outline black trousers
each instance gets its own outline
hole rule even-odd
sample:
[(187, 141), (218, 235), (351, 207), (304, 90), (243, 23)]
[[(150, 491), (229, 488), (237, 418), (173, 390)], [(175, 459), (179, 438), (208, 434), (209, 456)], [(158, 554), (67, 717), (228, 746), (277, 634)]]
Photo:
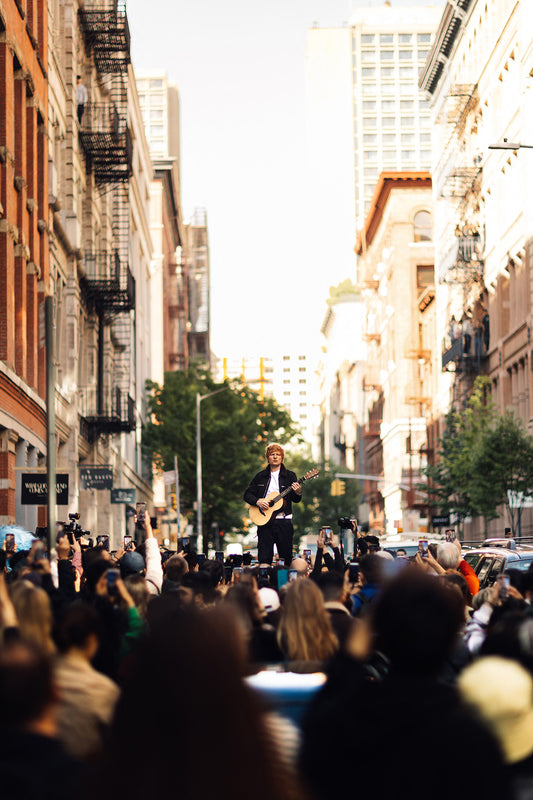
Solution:
[(277, 550), (279, 557), (285, 560), (285, 565), (289, 566), (292, 560), (293, 554), (292, 550), (294, 529), (291, 520), (282, 519), (280, 520), (273, 518), (266, 525), (258, 527), (258, 560), (260, 564), (271, 564), (273, 559), (273, 546), (276, 545)]

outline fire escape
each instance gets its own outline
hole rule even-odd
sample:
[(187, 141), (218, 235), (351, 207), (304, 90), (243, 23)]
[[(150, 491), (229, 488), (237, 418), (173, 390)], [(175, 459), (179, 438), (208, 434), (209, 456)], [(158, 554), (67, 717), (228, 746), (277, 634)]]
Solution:
[[(131, 392), (133, 369), (132, 359), (133, 317), (135, 306), (135, 282), (129, 266), (129, 181), (132, 171), (132, 138), (127, 122), (127, 72), (130, 61), (130, 38), (125, 4), (110, 0), (97, 4), (95, 0), (87, 0), (78, 13), (87, 49), (92, 55), (97, 71), (103, 102), (87, 103), (80, 131), (80, 139), (85, 156), (88, 176), (93, 175), (94, 189), (105, 218), (90, 247), (84, 247), (84, 275), (80, 283), (87, 311), (98, 318), (98, 336), (96, 382), (82, 390), (81, 402), (85, 434), (90, 442), (102, 435), (129, 432), (135, 429), (135, 402)], [(85, 219), (90, 223), (91, 210), (86, 211)]]
[[(464, 142), (471, 140), (476, 131), (477, 117), (480, 113), (476, 85), (458, 85), (451, 88), (439, 120), (447, 126), (448, 136), (438, 180), (440, 195), (453, 205), (455, 218), (448, 236), (449, 245), (440, 260), (439, 273), (439, 282), (455, 285), (462, 295), (463, 312), (476, 308), (479, 313), (480, 299), (484, 286), (484, 231), (479, 222), (479, 198), (482, 172), (481, 157), (473, 154)], [(475, 343), (472, 334), (469, 351), (465, 350), (465, 341), (462, 335), (457, 338), (452, 338), (443, 346), (442, 359), (442, 370), (456, 373), (454, 395), (468, 394), (475, 376), (481, 372), (485, 354), (480, 342)]]

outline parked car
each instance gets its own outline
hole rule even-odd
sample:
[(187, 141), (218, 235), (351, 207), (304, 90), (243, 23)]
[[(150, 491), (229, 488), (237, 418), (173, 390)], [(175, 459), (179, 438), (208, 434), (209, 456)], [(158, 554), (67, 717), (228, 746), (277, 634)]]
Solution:
[(521, 571), (528, 571), (533, 562), (533, 543), (517, 544), (511, 539), (488, 539), (479, 547), (463, 551), (463, 557), (475, 571), (480, 582), (480, 589), (492, 586), (499, 574), (509, 569), (517, 569)]

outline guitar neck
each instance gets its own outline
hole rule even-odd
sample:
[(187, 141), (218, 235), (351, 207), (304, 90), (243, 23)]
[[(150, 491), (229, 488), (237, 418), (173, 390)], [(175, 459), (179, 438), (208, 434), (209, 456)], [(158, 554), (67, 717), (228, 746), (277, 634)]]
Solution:
[[(275, 497), (273, 498), (272, 499), (271, 504), (273, 504), (284, 498), (291, 490), (293, 486), (289, 486)], [(303, 477), (295, 481), (300, 484), (305, 483), (306, 479), (307, 478)]]

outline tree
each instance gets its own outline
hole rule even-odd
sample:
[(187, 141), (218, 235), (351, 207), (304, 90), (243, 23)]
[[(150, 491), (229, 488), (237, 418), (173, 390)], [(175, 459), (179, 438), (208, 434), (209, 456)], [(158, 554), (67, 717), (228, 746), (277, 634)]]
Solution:
[(499, 416), (485, 433), (476, 455), (475, 468), (485, 492), (490, 492), (497, 504), (506, 506), (513, 535), (521, 535), (521, 515), (523, 506), (527, 499), (533, 497), (533, 438), (526, 430), (523, 424), (511, 410)]
[(440, 441), (437, 462), (426, 469), (428, 496), (440, 510), (454, 514), (458, 519), (461, 526), (466, 516), (483, 516), (486, 534), (489, 520), (498, 517), (498, 507), (506, 505), (513, 533), (519, 532), (522, 507), (526, 499), (533, 496), (533, 439), (512, 412), (499, 413), (488, 394), (490, 380), (484, 375), (476, 379), (473, 392), (464, 410), (451, 410), (446, 419), (446, 430)]
[[(356, 517), (358, 505), (362, 494), (358, 481), (345, 479), (345, 493), (341, 495), (332, 494), (332, 487), (338, 467), (330, 462), (326, 462), (320, 469), (319, 476), (304, 484), (301, 503), (293, 504), (293, 520), (296, 543), (303, 534), (318, 533), (318, 529), (323, 525), (336, 526), (339, 517)], [(290, 468), (296, 472), (299, 478), (316, 465), (309, 460), (295, 455), (290, 461)]]
[(242, 497), (252, 475), (260, 469), (264, 459), (265, 446), (270, 442), (286, 443), (299, 434), (288, 413), (271, 398), (260, 399), (258, 393), (236, 381), (216, 384), (207, 368), (194, 364), (186, 371), (166, 373), (163, 387), (150, 381), (147, 385), (150, 420), (143, 428), (143, 447), (146, 457), (160, 470), (173, 470), (174, 455), (178, 455), (180, 479), (180, 503), (184, 514), (192, 515), (197, 494), (196, 475), (196, 394), (204, 395), (221, 389), (225, 390), (203, 401), (201, 408), (201, 428), (203, 507), (204, 531), (210, 531), (212, 523), (216, 521), (222, 530), (242, 529), (246, 508)]
[(419, 487), (428, 491), (429, 501), (435, 503), (440, 511), (452, 514), (458, 519), (460, 529), (468, 516), (484, 516), (486, 529), (489, 520), (497, 516), (498, 501), (484, 475), (479, 472), (477, 460), (485, 434), (497, 418), (497, 412), (494, 404), (488, 394), (490, 382), (486, 376), (481, 376), (476, 379), (473, 391), (464, 410), (451, 409), (446, 418), (446, 430), (440, 440), (436, 463), (427, 467), (425, 473), (428, 479), (428, 485)]

